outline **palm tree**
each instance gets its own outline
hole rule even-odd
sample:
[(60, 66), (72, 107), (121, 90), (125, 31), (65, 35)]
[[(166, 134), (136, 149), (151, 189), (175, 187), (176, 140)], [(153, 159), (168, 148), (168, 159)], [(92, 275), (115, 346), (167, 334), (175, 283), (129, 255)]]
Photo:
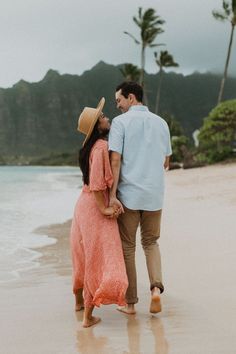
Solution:
[(140, 77), (140, 70), (137, 66), (130, 63), (126, 63), (128, 64), (124, 64), (123, 68), (121, 69), (120, 70), (122, 74), (127, 81), (133, 81), (138, 82)]
[(156, 100), (155, 113), (158, 114), (160, 103), (160, 99), (161, 87), (164, 69), (163, 71), (164, 66), (165, 67), (176, 67), (180, 66), (175, 62), (172, 55), (167, 51), (161, 51), (159, 55), (159, 57), (156, 51), (154, 54), (156, 63), (159, 67), (159, 83), (158, 87)]
[(218, 105), (222, 100), (222, 99), (225, 83), (227, 76), (227, 74), (229, 63), (231, 52), (233, 39), (235, 24), (236, 26), (236, 0), (231, 0), (231, 4), (229, 1), (223, 0), (223, 11), (218, 11), (214, 10), (212, 13), (215, 18), (216, 19), (222, 21), (229, 21), (231, 24), (231, 31), (229, 44), (228, 49), (225, 66), (223, 77), (221, 83), (218, 99)]
[(160, 18), (155, 12), (154, 8), (148, 8), (144, 13), (142, 9), (143, 8), (139, 7), (138, 12), (138, 17), (133, 16), (133, 20), (140, 29), (140, 40), (138, 40), (130, 33), (125, 31), (124, 33), (130, 36), (134, 40), (136, 44), (141, 45), (141, 65), (140, 78), (139, 82), (144, 88), (144, 82), (145, 60), (145, 51), (147, 47), (155, 47), (159, 45), (164, 45), (162, 44), (153, 44), (154, 41), (157, 35), (165, 31), (160, 27), (166, 22)]

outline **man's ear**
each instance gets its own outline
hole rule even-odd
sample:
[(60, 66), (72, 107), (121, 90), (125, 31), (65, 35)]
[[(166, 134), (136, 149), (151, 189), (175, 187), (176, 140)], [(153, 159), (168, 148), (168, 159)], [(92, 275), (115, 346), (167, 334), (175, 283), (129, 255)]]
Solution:
[(131, 93), (128, 95), (128, 97), (131, 103), (132, 102), (133, 102), (135, 98), (135, 95)]

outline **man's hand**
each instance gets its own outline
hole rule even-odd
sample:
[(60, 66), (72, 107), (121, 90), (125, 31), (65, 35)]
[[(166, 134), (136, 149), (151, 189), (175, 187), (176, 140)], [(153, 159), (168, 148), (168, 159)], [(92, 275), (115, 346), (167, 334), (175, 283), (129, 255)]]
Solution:
[(122, 213), (124, 213), (124, 209), (122, 203), (115, 197), (110, 197), (110, 199), (109, 206), (113, 207), (115, 210), (115, 214), (118, 214), (117, 217)]

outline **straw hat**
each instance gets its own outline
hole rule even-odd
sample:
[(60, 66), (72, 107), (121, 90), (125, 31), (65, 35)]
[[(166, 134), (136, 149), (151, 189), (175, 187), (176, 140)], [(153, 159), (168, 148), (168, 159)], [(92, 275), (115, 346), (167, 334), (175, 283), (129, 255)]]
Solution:
[(102, 97), (97, 107), (98, 108), (95, 108), (85, 107), (79, 117), (77, 130), (86, 135), (85, 139), (83, 143), (83, 147), (91, 135), (95, 125), (101, 113), (105, 103), (105, 99), (106, 98)]

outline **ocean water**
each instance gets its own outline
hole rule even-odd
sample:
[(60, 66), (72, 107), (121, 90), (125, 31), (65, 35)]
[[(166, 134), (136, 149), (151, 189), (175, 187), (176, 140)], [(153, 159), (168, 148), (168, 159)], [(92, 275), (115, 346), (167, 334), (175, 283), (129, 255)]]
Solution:
[(38, 227), (57, 223), (61, 223), (71, 218), (73, 214), (74, 207), (82, 186), (81, 174), (79, 168), (67, 167), (44, 167), (0, 166), (0, 282), (11, 281), (21, 276), (21, 272), (34, 267), (38, 266), (37, 258), (41, 255), (37, 250), (37, 247), (54, 243), (56, 240), (45, 235), (34, 234), (34, 230)]

